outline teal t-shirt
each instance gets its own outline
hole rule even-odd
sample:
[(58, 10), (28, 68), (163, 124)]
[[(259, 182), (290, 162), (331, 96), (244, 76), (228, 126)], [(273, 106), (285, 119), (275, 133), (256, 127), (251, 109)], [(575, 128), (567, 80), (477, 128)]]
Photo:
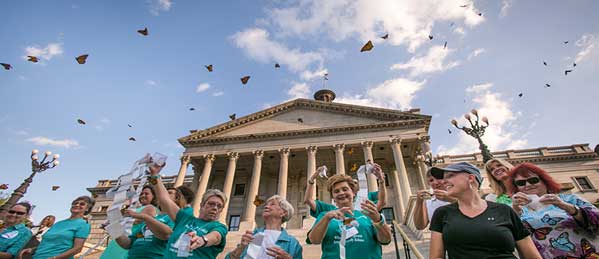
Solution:
[[(140, 223), (141, 227), (137, 231), (132, 233), (129, 237), (132, 244), (129, 250), (128, 254), (128, 258), (140, 258), (155, 259), (164, 257), (164, 252), (166, 248), (167, 240), (162, 240), (154, 237), (154, 235), (146, 225), (145, 223)], [(167, 214), (161, 214), (155, 217), (155, 219), (164, 224), (168, 225), (170, 228), (174, 228), (174, 223)]]
[[(377, 241), (375, 228), (370, 218), (363, 214), (358, 210), (353, 211), (354, 217), (358, 223), (357, 229), (358, 233), (347, 239), (345, 245), (346, 255), (345, 259), (352, 259), (356, 258), (365, 259), (378, 259), (382, 258), (382, 251), (381, 244)], [(340, 225), (342, 225), (341, 221), (333, 218), (329, 223), (326, 233), (321, 243), (322, 259), (336, 259), (340, 258), (339, 242), (341, 237), (341, 232)], [(318, 217), (314, 225), (321, 221), (325, 213), (321, 213)], [(306, 238), (306, 243), (311, 244), (309, 238)]]
[(31, 232), (25, 225), (21, 223), (7, 228), (0, 234), (0, 252), (10, 253), (12, 256), (16, 258), (21, 249), (28, 243), (32, 236)]
[[(310, 210), (310, 214), (311, 216), (316, 218), (321, 212), (325, 212), (338, 209), (335, 205), (334, 205), (320, 201), (321, 200), (315, 200), (315, 202), (316, 206), (315, 211)], [(368, 195), (368, 199), (377, 205), (378, 201), (378, 191), (374, 191), (376, 192), (369, 192)]]
[(167, 243), (167, 249), (164, 256), (165, 259), (178, 258), (177, 256), (178, 248), (174, 245), (181, 236), (193, 231), (198, 235), (205, 235), (214, 231), (218, 232), (221, 236), (221, 243), (217, 245), (196, 249), (192, 251), (191, 256), (186, 258), (196, 258), (201, 259), (210, 258), (215, 259), (218, 254), (222, 252), (225, 246), (226, 242), (227, 227), (218, 221), (207, 221), (194, 217), (190, 210), (180, 209), (177, 213), (173, 232)]
[(75, 219), (66, 219), (56, 223), (45, 233), (41, 242), (34, 254), (32, 259), (46, 259), (60, 254), (72, 248), (74, 244), (74, 239), (77, 238), (86, 239), (90, 232), (90, 226), (83, 218), (77, 218)]
[[(275, 244), (277, 246), (286, 252), (294, 259), (302, 259), (303, 257), (302, 251), (303, 249), (299, 243), (296, 238), (288, 234), (286, 230), (282, 227), (281, 232)], [(265, 228), (258, 228), (254, 230), (253, 234), (260, 233), (264, 232)], [(240, 258), (245, 258), (247, 251), (247, 247), (241, 254)], [(224, 259), (230, 259), (230, 253), (228, 253)]]

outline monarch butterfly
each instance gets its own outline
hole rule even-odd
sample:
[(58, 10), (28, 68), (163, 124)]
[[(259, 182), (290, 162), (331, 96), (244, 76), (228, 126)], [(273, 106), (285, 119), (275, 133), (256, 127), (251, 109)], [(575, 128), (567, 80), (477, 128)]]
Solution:
[(77, 119), (77, 122), (82, 125), (85, 125), (87, 123), (81, 119)]
[(4, 190), (8, 189), (8, 184), (1, 184), (0, 186), (0, 190)]
[(373, 43), (369, 40), (361, 49), (360, 52), (363, 52), (372, 50), (374, 46), (373, 47)]
[(144, 36), (148, 36), (148, 30), (146, 26), (143, 30), (138, 30), (136, 31)]
[(131, 137), (127, 140), (131, 141), (135, 141), (137, 140), (133, 137)]
[(36, 63), (40, 60), (36, 57), (34, 56), (26, 56), (28, 57), (28, 61), (30, 61), (34, 63)]
[(52, 186), (52, 191), (55, 191), (59, 189), (61, 187), (59, 186)]
[(348, 154), (351, 155), (354, 153), (354, 148), (349, 148), (348, 150)]
[(3, 66), (5, 70), (9, 70), (13, 67), (9, 64), (3, 63), (0, 63), (0, 65), (2, 65)]
[(250, 76), (245, 76), (240, 79), (242, 83), (242, 84), (246, 85), (250, 78)]
[(260, 206), (264, 204), (265, 202), (265, 200), (264, 199), (260, 199), (258, 195), (256, 195), (254, 202), (253, 202), (255, 206)]
[(229, 118), (232, 120), (235, 120), (236, 118), (236, 114), (234, 113), (230, 115), (229, 114)]
[(389, 34), (385, 34), (385, 35), (381, 37), (381, 38), (386, 40), (387, 38), (388, 40)]
[(80, 64), (85, 64), (87, 59), (89, 55), (87, 54), (83, 54), (85, 55), (81, 55), (77, 57), (76, 56), (76, 61)]
[(350, 169), (351, 172), (353, 172), (357, 171), (358, 167), (356, 163), (352, 164), (352, 165)]
[(213, 71), (213, 65), (211, 64), (209, 65), (207, 65), (205, 66), (208, 71), (211, 72)]

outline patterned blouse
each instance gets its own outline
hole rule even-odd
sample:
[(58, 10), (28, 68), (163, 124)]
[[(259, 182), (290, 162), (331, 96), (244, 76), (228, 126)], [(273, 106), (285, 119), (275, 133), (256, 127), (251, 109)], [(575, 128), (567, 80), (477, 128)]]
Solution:
[(536, 247), (544, 259), (596, 258), (599, 258), (599, 209), (580, 197), (572, 194), (559, 194), (559, 197), (565, 202), (577, 206), (584, 219), (583, 223), (576, 220), (565, 211), (553, 205), (547, 206), (539, 210), (534, 211), (526, 207), (522, 208), (521, 218), (524, 224), (529, 230)]

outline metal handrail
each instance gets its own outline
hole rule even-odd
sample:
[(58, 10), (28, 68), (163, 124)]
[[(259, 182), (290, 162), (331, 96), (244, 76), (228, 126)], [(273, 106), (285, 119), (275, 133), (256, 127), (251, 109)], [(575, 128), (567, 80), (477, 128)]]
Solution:
[(424, 259), (424, 257), (419, 251), (416, 246), (403, 230), (396, 221), (393, 221), (393, 227), (398, 231), (401, 236), (404, 243), (404, 248), (408, 248), (410, 249), (405, 249), (407, 254), (411, 251), (417, 259)]

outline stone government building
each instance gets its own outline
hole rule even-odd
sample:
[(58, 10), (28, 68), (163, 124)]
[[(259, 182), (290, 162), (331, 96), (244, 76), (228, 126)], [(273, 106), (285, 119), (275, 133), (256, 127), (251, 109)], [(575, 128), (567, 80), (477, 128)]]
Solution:
[[(419, 155), (430, 150), (428, 130), (431, 122), (431, 116), (421, 114), (419, 109), (402, 111), (338, 103), (333, 102), (335, 95), (331, 90), (320, 90), (314, 95), (315, 100), (297, 99), (203, 130), (192, 130), (190, 135), (180, 138), (179, 142), (185, 147), (178, 174), (164, 178), (165, 184), (177, 186), (184, 184), (196, 191), (196, 201), (193, 205), (197, 214), (201, 195), (209, 188), (222, 189), (229, 198), (221, 215), (221, 221), (226, 223), (231, 231), (252, 229), (257, 225), (262, 225), (262, 207), (254, 205), (255, 200), (263, 200), (275, 194), (285, 197), (296, 209), (295, 215), (287, 225), (288, 229), (308, 229), (314, 221), (303, 202), (304, 193), (308, 178), (318, 166), (327, 165), (329, 175), (346, 173), (355, 177), (356, 168), (370, 160), (380, 164), (386, 175), (387, 206), (383, 211), (388, 219), (393, 218), (399, 222), (406, 222), (414, 194), (419, 189), (427, 188), (424, 177), (427, 167)], [(599, 183), (599, 156), (585, 144), (493, 152), (495, 157), (506, 159), (512, 163), (533, 162), (548, 170), (562, 185), (564, 191), (578, 194), (592, 202), (599, 199), (596, 187)], [(98, 198), (92, 213), (92, 231), (89, 242), (98, 242), (104, 235), (99, 226), (106, 218), (106, 213), (111, 201), (105, 197), (105, 191), (115, 184), (117, 180), (99, 180), (97, 186), (87, 189)], [(482, 157), (479, 153), (462, 155), (437, 157), (437, 165), (465, 161), (470, 162), (482, 169)], [(315, 191), (319, 200), (331, 201), (325, 181), (319, 180)], [(378, 187), (374, 178), (370, 176), (367, 187), (369, 191), (376, 191)], [(482, 192), (489, 192), (488, 181), (484, 181)], [(193, 175), (187, 175), (188, 164), (192, 165)]]

